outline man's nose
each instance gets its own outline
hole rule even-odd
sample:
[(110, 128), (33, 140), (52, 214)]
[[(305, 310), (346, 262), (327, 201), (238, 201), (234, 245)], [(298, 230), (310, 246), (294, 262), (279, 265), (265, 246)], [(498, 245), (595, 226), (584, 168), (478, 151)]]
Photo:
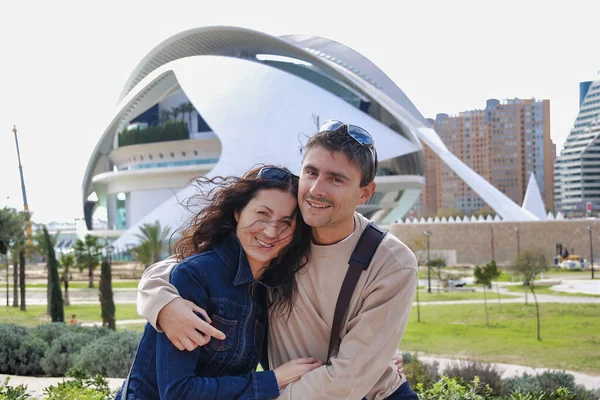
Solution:
[(319, 177), (313, 182), (313, 183), (310, 190), (310, 194), (314, 197), (321, 197), (325, 195), (325, 183), (323, 178)]

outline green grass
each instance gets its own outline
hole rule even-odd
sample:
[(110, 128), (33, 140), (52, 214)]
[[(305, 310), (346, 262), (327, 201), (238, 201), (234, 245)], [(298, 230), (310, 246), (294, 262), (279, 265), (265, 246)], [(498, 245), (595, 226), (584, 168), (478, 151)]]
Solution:
[[(551, 285), (535, 285), (535, 293), (537, 294), (554, 295), (558, 296), (577, 297), (593, 297), (600, 298), (600, 295), (581, 293), (573, 292), (575, 293), (568, 292), (564, 292), (550, 289)], [(511, 292), (520, 293), (525, 293), (525, 287), (521, 285), (514, 285), (512, 286), (508, 286), (508, 290)], [(528, 294), (532, 293), (528, 290), (527, 290)]]
[[(0, 323), (10, 324), (9, 323), (32, 327), (42, 323), (50, 322), (50, 318), (46, 313), (47, 306), (43, 305), (29, 305), (24, 313), (18, 308), (4, 306), (0, 307)], [(65, 319), (69, 321), (71, 314), (76, 314), (76, 317), (79, 322), (102, 322), (100, 304), (81, 305), (77, 304), (65, 308)], [(142, 319), (138, 316), (135, 304), (116, 304), (116, 320)]]
[[(112, 281), (112, 288), (118, 288), (137, 289), (138, 285), (138, 281)], [(96, 280), (94, 283), (95, 288), (89, 289), (88, 286), (88, 282), (78, 281), (74, 282), (69, 282), (69, 289), (81, 289), (98, 290), (99, 283)], [(44, 283), (36, 283), (34, 284), (26, 284), (26, 288), (37, 289), (44, 289), (48, 286)], [(9, 287), (11, 290), (14, 286), (10, 283)], [(62, 283), (60, 287), (64, 287)]]
[[(432, 293), (428, 293), (426, 289), (419, 291), (419, 301), (422, 302), (454, 301), (461, 300), (484, 300), (483, 292), (443, 292), (437, 293), (437, 289), (432, 289)], [(495, 292), (488, 292), (487, 297), (488, 301), (492, 301), (497, 300), (498, 296)], [(502, 299), (514, 298), (516, 296), (501, 294), (500, 297)], [(416, 295), (415, 300), (416, 302)]]
[(417, 313), (415, 309), (411, 314), (409, 324), (401, 345), (401, 350), (450, 357), (464, 357), (484, 361), (580, 371), (600, 376), (600, 304), (564, 304), (544, 303), (540, 305), (542, 342), (536, 340), (536, 325), (535, 306), (531, 303), (527, 306), (523, 304), (503, 304), (499, 311), (497, 303), (489, 302), (488, 307), (490, 326), (486, 327), (483, 304), (468, 304), (457, 306), (430, 305), (426, 307), (421, 307), (421, 323), (417, 323)]

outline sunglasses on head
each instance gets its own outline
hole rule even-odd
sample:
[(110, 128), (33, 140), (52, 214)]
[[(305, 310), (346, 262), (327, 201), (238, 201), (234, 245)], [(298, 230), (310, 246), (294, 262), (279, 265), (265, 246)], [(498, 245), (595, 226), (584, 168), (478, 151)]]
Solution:
[(258, 173), (257, 178), (264, 179), (273, 180), (282, 182), (286, 182), (289, 180), (298, 179), (298, 177), (289, 171), (282, 168), (276, 167), (262, 167)]
[(345, 126), (347, 134), (353, 138), (356, 142), (363, 146), (372, 147), (374, 146), (374, 141), (371, 135), (364, 129), (358, 126), (354, 125), (346, 124), (338, 120), (332, 119), (327, 121), (320, 127), (319, 132), (330, 131), (337, 131), (341, 128)]

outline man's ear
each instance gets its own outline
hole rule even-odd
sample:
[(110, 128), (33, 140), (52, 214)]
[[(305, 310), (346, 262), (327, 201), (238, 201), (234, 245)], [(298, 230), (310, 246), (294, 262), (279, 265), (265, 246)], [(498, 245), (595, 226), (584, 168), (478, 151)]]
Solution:
[(375, 191), (376, 187), (376, 184), (374, 180), (367, 185), (366, 186), (361, 188), (361, 194), (359, 200), (358, 205), (362, 205), (366, 203), (371, 197)]

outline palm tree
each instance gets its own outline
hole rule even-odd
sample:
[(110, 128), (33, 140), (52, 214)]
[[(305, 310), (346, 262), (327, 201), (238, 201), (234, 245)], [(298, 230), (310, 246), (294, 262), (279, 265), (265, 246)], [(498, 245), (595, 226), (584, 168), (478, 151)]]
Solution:
[(183, 106), (186, 113), (187, 111), (188, 117), (188, 128), (189, 132), (192, 132), (192, 114), (196, 111), (194, 106), (191, 102), (187, 101), (189, 102), (183, 104)]
[(182, 114), (182, 110), (181, 107), (175, 107), (171, 109), (171, 114), (173, 117), (174, 121), (177, 121), (178, 116)]
[(171, 229), (168, 227), (161, 228), (160, 222), (157, 221), (153, 224), (143, 224), (140, 228), (141, 234), (135, 234), (140, 240), (140, 244), (132, 249), (135, 258), (142, 263), (146, 267), (161, 260), (161, 254), (165, 248), (167, 239), (170, 233)]
[[(53, 235), (49, 233), (47, 240), (43, 230), (37, 230), (33, 235), (33, 240), (29, 247), (29, 251), (40, 256), (43, 260), (47, 262), (49, 252), (48, 251), (49, 247), (46, 241), (49, 240), (53, 249), (56, 245), (57, 241), (60, 231)], [(52, 284), (51, 273), (47, 269), (47, 314), (50, 315), (51, 311), (51, 298)]]
[(98, 238), (91, 235), (86, 235), (83, 241), (79, 239), (75, 242), (74, 248), (76, 256), (76, 264), (80, 271), (87, 267), (88, 270), (89, 288), (94, 288), (93, 279), (93, 271), (99, 264), (99, 260), (101, 249), (101, 247), (98, 242)]
[(63, 269), (61, 279), (64, 284), (64, 306), (70, 306), (70, 302), (68, 290), (70, 277), (70, 270), (75, 264), (75, 256), (71, 252), (66, 254), (62, 254), (60, 260), (60, 265)]
[[(13, 262), (13, 307), (19, 307), (19, 286), (21, 290), (21, 310), (25, 311), (25, 283), (24, 279), (25, 261), (25, 251), (27, 243), (27, 236), (25, 231), (27, 216), (24, 212), (19, 212), (14, 209), (6, 207), (0, 210), (0, 241), (4, 244), (1, 246), (6, 248), (10, 252)], [(19, 269), (21, 274), (21, 279), (19, 279)], [(12, 247), (8, 246), (12, 242)]]
[(171, 113), (169, 110), (161, 109), (160, 112), (160, 122), (163, 124), (167, 122), (170, 118), (172, 114)]

